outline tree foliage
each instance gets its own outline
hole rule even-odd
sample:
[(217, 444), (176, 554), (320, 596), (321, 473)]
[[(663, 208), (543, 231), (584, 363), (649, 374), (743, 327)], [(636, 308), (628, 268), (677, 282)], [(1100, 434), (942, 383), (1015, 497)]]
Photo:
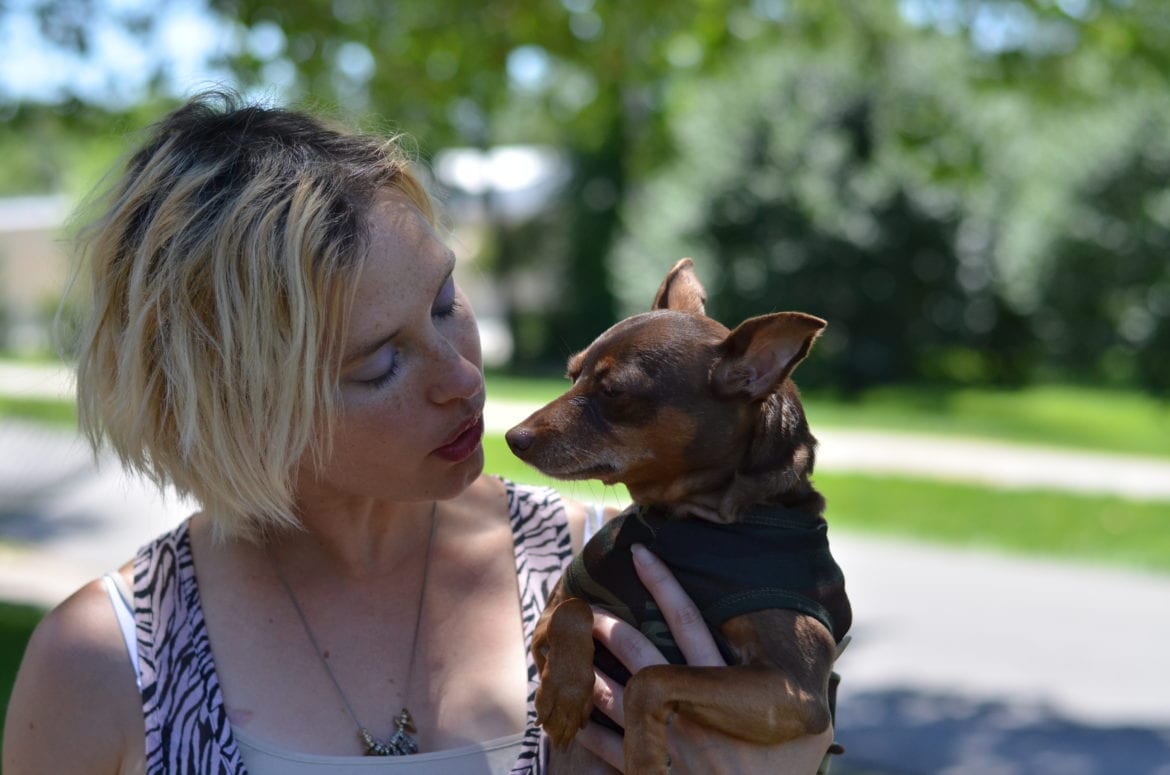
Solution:
[[(426, 158), (446, 147), (538, 142), (563, 149), (573, 174), (559, 197), (529, 223), (498, 223), (482, 258), (505, 286), (517, 277), (543, 276), (549, 299), (515, 298), (510, 313), (522, 363), (556, 363), (619, 315), (644, 307), (664, 269), (681, 255), (694, 255), (712, 291), (712, 310), (728, 322), (775, 308), (803, 308), (830, 319), (830, 329), (805, 378), (853, 392), (881, 382), (917, 380), (1018, 384), (1036, 378), (1121, 382), (1164, 392), (1170, 385), (1164, 353), (1170, 341), (1170, 277), (1165, 256), (1169, 230), (1170, 20), (1161, 0), (882, 0), (830, 4), (817, 0), (549, 0), (421, 1), (339, 0), (208, 0), (239, 42), (227, 64), (244, 87), (341, 114), (370, 129), (408, 131)], [(45, 38), (83, 50), (92, 0), (38, 0)], [(126, 20), (147, 31), (150, 15)]]

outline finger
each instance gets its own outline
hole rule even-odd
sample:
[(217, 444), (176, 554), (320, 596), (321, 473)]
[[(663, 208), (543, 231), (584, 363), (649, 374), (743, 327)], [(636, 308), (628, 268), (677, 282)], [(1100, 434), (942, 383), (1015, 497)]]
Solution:
[(593, 633), (596, 640), (613, 654), (632, 674), (646, 666), (668, 664), (664, 656), (641, 632), (631, 625), (600, 609), (594, 608), (594, 622)]
[(624, 768), (623, 745), (623, 738), (616, 733), (603, 727), (595, 722), (591, 721), (577, 734), (575, 740), (585, 748), (620, 772)]
[(662, 612), (670, 631), (689, 665), (710, 666), (722, 666), (726, 665), (713, 636), (699, 610), (665, 564), (641, 544), (635, 544), (632, 548), (636, 572)]
[(624, 729), (625, 724), (624, 709), (624, 688), (614, 680), (595, 669), (595, 679), (593, 695), (594, 707)]

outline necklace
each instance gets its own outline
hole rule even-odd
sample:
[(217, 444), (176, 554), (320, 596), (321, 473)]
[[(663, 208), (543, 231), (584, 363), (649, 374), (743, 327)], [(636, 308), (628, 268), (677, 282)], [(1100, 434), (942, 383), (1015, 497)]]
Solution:
[[(270, 550), (268, 554), (276, 575), (287, 595), (309, 641), (357, 730), (358, 737), (364, 747), (366, 756), (390, 756), (414, 754), (418, 752), (417, 740), (412, 736), (418, 733), (408, 708), (403, 707), (394, 720), (394, 730), (390, 738), (384, 742), (376, 738), (358, 719), (327, 662), (297, 599)], [(413, 676), (413, 667), (420, 627), (436, 524), (437, 501), (432, 508), (430, 529), (428, 535), (422, 582), (419, 593), (416, 614), (416, 619), (408, 665), (405, 696), (408, 696)]]

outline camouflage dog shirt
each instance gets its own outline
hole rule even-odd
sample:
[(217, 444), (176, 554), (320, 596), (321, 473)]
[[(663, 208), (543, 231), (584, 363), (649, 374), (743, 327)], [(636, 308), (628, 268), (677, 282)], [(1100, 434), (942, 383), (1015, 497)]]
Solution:
[[(673, 664), (685, 662), (657, 606), (635, 573), (630, 546), (641, 542), (666, 563), (702, 613), (729, 664), (737, 662), (719, 631), (720, 624), (738, 615), (771, 608), (797, 610), (821, 621), (839, 644), (852, 624), (852, 611), (845, 591), (843, 574), (830, 553), (824, 518), (779, 506), (760, 506), (748, 511), (736, 523), (722, 524), (696, 518), (670, 519), (662, 509), (634, 505), (601, 528), (565, 572), (563, 582), (569, 595), (580, 597), (639, 628)], [(599, 665), (617, 679), (612, 666), (604, 664), (599, 653)]]

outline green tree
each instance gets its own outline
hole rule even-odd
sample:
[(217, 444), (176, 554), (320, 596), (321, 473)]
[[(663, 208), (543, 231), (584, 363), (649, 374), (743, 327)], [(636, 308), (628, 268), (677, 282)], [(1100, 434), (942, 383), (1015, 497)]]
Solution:
[[(670, 4), (635, 0), (488, 0), (473, 7), (454, 2), (209, 0), (241, 42), (227, 64), (245, 89), (274, 92), (375, 129), (403, 130), (417, 138), (424, 159), (446, 147), (540, 142), (563, 150), (572, 174), (560, 197), (532, 222), (497, 224), (482, 258), (504, 283), (520, 274), (542, 273), (552, 294), (545, 307), (516, 305), (512, 316), (524, 362), (557, 362), (622, 313), (642, 308), (666, 266), (683, 254), (696, 256), (712, 290), (712, 309), (730, 320), (778, 306), (808, 308), (834, 323), (807, 373), (855, 391), (880, 381), (920, 379), (1017, 383), (1035, 374), (1088, 378), (1139, 379), (1152, 389), (1170, 382), (1152, 348), (1165, 342), (1167, 319), (1161, 253), (1166, 224), (1159, 134), (1166, 128), (1170, 30), (1161, 0), (880, 0), (862, 3), (825, 3), (818, 0), (694, 0)], [(83, 50), (92, 0), (40, 0), (35, 4), (48, 40)], [(1069, 353), (1078, 336), (1100, 343), (1102, 363), (1088, 368)], [(1129, 235), (1120, 248), (1096, 230), (1120, 221)], [(155, 17), (139, 14), (126, 24), (146, 35)]]
[[(1054, 298), (1129, 299), (1128, 331), (1160, 342), (1162, 317), (1160, 237), (1146, 237), (1148, 259), (1125, 253), (1094, 253), (1088, 263), (1111, 270), (1066, 272), (1061, 254), (1072, 218), (1086, 225), (1119, 219), (1105, 211), (1120, 204), (1100, 192), (1101, 179), (1125, 180), (1133, 198), (1124, 218), (1143, 234), (1159, 235), (1159, 208), (1166, 187), (1159, 174), (1131, 175), (1133, 164), (1150, 170), (1153, 133), (1138, 131), (1152, 122), (1160, 128), (1165, 81), (1155, 55), (1132, 62), (1095, 43), (1096, 23), (1115, 24), (1116, 15), (1103, 11), (1092, 20), (1033, 13), (1022, 3), (950, 3), (949, 30), (939, 18), (892, 17), (870, 7), (836, 17), (831, 33), (821, 39), (789, 24), (779, 46), (745, 48), (733, 60), (734, 80), (715, 72), (679, 84), (670, 98), (675, 159), (655, 170), (631, 201), (626, 219), (632, 226), (618, 251), (625, 309), (638, 308), (655, 276), (647, 266), (671, 255), (692, 254), (707, 268), (715, 309), (729, 320), (779, 307), (807, 309), (829, 317), (831, 326), (805, 376), (854, 392), (881, 381), (932, 380), (1017, 384), (1038, 374), (1077, 375), (1045, 332), (1069, 330), (1076, 305)], [(1119, 342), (1126, 334), (1116, 300), (1081, 306), (1077, 325)], [(1027, 13), (994, 40), (980, 14), (1013, 9)], [(1106, 93), (1080, 73), (1113, 72), (1128, 88)], [(1145, 358), (1140, 372), (1149, 387), (1156, 368)], [(1014, 43), (1010, 31), (1028, 30)]]
[(529, 2), (490, 0), (470, 8), (463, 2), (381, 3), (359, 0), (278, 4), (266, 0), (214, 0), (214, 7), (249, 30), (285, 41), (267, 48), (265, 58), (246, 53), (231, 64), (249, 83), (264, 84), (274, 72), (287, 73), (289, 91), (306, 95), (333, 95), (343, 111), (386, 116), (418, 139), (424, 155), (453, 144), (484, 148), (508, 142), (547, 142), (565, 150), (572, 174), (551, 221), (565, 230), (559, 254), (537, 253), (523, 231), (495, 234), (487, 261), (503, 273), (518, 271), (537, 262), (558, 282), (546, 310), (551, 328), (525, 358), (559, 360), (615, 319), (609, 257), (620, 227), (620, 207), (631, 182), (667, 153), (661, 145), (666, 117), (658, 103), (666, 81), (713, 58), (738, 41), (728, 27), (729, 16), (749, 14), (754, 24), (779, 23), (730, 2), (661, 3), (579, 0)]
[(1170, 388), (1170, 363), (1164, 355), (1170, 351), (1170, 141), (1170, 121), (1151, 117), (1120, 164), (1106, 169), (1086, 186), (1075, 208), (1068, 213), (1065, 229), (1053, 245), (1054, 265), (1039, 305), (1037, 327), (1054, 370), (1086, 381), (1125, 384), (1136, 382), (1164, 396)]

